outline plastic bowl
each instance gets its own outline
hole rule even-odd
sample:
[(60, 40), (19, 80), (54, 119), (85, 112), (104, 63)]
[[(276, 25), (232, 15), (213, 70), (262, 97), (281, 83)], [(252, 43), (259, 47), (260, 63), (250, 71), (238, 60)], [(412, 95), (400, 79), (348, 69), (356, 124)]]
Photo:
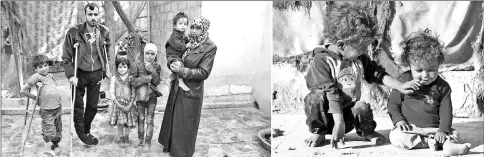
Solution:
[(267, 135), (271, 135), (271, 129), (269, 128), (270, 129), (265, 129), (260, 131), (259, 134), (259, 138), (261, 141), (261, 145), (266, 149), (270, 151), (271, 147), (271, 145), (267, 140), (266, 142), (265, 136)]

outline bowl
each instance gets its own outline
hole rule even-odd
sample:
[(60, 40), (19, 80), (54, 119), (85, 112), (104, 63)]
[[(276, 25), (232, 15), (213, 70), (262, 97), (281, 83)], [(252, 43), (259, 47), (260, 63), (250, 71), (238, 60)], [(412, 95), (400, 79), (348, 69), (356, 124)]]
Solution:
[(270, 129), (265, 129), (260, 131), (259, 134), (259, 138), (261, 141), (261, 145), (266, 149), (270, 151), (271, 147), (271, 146), (270, 142), (266, 140), (265, 136), (271, 136), (271, 129), (269, 128)]

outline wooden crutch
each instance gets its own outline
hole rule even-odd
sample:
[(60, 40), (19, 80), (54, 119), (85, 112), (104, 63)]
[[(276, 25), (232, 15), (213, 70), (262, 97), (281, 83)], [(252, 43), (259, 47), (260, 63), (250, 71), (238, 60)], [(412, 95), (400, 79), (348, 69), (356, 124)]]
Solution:
[[(40, 90), (41, 92), (42, 86), (40, 86), (39, 88), (38, 86), (37, 92), (36, 101), (32, 112), (28, 111), (28, 107), (29, 103), (28, 103), (29, 101), (27, 103), (26, 111), (26, 115), (29, 113), (31, 114), (31, 118), (29, 123), (28, 126), (26, 124), (27, 116), (25, 117), (25, 121), (24, 128), (22, 136), (22, 142), (20, 156), (23, 156), (24, 148), (25, 148), (25, 144), (27, 140), (29, 131), (30, 131), (31, 125), (35, 114), (36, 108), (39, 102)], [(29, 100), (29, 98), (27, 99)]]

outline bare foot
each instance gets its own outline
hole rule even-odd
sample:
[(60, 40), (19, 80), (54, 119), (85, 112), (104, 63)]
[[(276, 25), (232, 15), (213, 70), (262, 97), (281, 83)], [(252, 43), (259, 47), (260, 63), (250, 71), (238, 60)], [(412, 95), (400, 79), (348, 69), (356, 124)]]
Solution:
[(385, 143), (386, 139), (384, 136), (379, 133), (375, 131), (375, 132), (369, 135), (365, 136), (366, 139), (371, 141), (374, 145), (381, 145)]
[(147, 153), (151, 151), (151, 144), (149, 143), (147, 143), (144, 145), (143, 152)]
[(304, 140), (304, 142), (307, 146), (312, 147), (316, 147), (323, 143), (325, 141), (325, 137), (324, 135), (316, 134), (311, 134), (309, 137)]
[(450, 156), (465, 155), (467, 154), (471, 146), (471, 144), (470, 143), (460, 144), (453, 140), (448, 139), (444, 142), (443, 147), (443, 151), (446, 156)]
[(138, 140), (133, 142), (133, 146), (136, 148), (143, 145), (143, 141), (145, 140), (142, 139), (138, 139)]
[(428, 139), (428, 142), (427, 142), (430, 149), (434, 151), (438, 151), (440, 147), (438, 142), (434, 139), (434, 135), (430, 135)]

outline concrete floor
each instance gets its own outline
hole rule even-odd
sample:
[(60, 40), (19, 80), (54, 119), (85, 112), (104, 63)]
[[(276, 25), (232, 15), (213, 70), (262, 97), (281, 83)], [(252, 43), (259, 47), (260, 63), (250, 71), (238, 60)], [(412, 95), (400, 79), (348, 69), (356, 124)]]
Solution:
[[(225, 156), (232, 157), (245, 156), (249, 157), (257, 156), (266, 157), (270, 156), (270, 151), (263, 148), (258, 137), (258, 132), (262, 130), (270, 127), (271, 121), (270, 117), (254, 108), (231, 108), (229, 109), (220, 109), (202, 110), (200, 125), (196, 145), (195, 157), (214, 156)], [(163, 115), (163, 113), (159, 113), (155, 114), (155, 125), (152, 143), (152, 151), (149, 153), (142, 153), (140, 148), (131, 148), (122, 149), (114, 142), (117, 129), (108, 125), (108, 112), (97, 114), (92, 125), (92, 134), (100, 140), (99, 144), (95, 146), (88, 146), (84, 144), (74, 134), (72, 156), (79, 157), (107, 157), (122, 156), (161, 157), (170, 155), (162, 152), (162, 147), (157, 141), (159, 131)], [(18, 156), (20, 145), (23, 122), (23, 116), (18, 115), (14, 116), (4, 115), (2, 123), (3, 146), (2, 150), (3, 156)], [(41, 140), (40, 117), (36, 116), (32, 124), (33, 132), (25, 150), (26, 156), (53, 156), (53, 152), (50, 149), (51, 144), (47, 144)], [(60, 145), (63, 149), (62, 153), (56, 156), (68, 156), (71, 154), (70, 149), (69, 123), (70, 117), (70, 113), (63, 116), (63, 139)], [(130, 133), (130, 140), (137, 140), (137, 129), (132, 129)]]

